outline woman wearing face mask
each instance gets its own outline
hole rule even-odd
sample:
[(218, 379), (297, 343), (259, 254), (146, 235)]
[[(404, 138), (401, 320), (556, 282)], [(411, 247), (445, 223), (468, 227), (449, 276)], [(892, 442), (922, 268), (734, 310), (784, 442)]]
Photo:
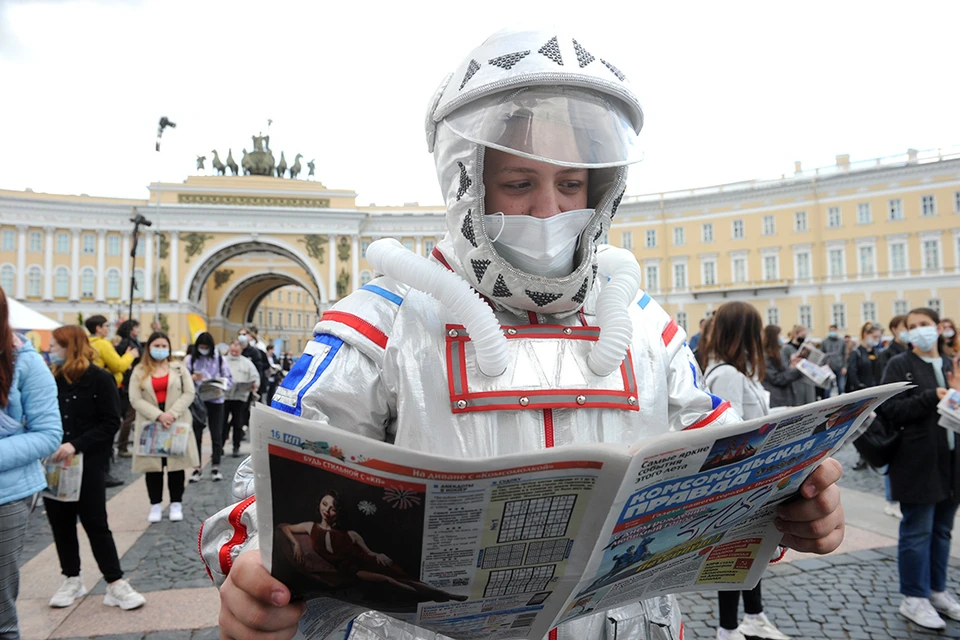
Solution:
[[(195, 394), (193, 380), (187, 368), (183, 364), (170, 360), (170, 340), (163, 332), (155, 332), (148, 340), (140, 362), (132, 373), (129, 390), (131, 404), (137, 412), (134, 442), (139, 443), (144, 424), (159, 422), (168, 427), (175, 422), (190, 419), (189, 409)], [(135, 445), (133, 459), (133, 472), (145, 473), (151, 509), (147, 520), (152, 523), (162, 520), (163, 472), (166, 467), (170, 504), (169, 517), (171, 521), (183, 520), (182, 503), (185, 481), (185, 470), (199, 464), (199, 451), (193, 439), (188, 439), (186, 455), (178, 457), (167, 457), (139, 456)]]
[[(219, 469), (223, 448), (224, 413), (225, 392), (232, 387), (232, 374), (229, 366), (215, 348), (215, 344), (211, 334), (203, 331), (197, 338), (191, 353), (184, 359), (184, 365), (189, 371), (207, 410), (207, 422), (212, 440), (211, 477), (213, 481), (221, 481), (223, 476)], [(204, 425), (195, 421), (193, 424), (197, 449), (200, 450)], [(191, 483), (202, 480), (202, 471), (198, 462), (190, 478)]]
[(942, 357), (938, 314), (930, 308), (916, 308), (907, 315), (908, 340), (913, 346), (913, 350), (894, 357), (889, 363), (882, 378), (882, 383), (908, 381), (915, 386), (887, 400), (881, 407), (884, 418), (902, 429), (900, 444), (890, 464), (889, 474), (894, 499), (899, 500), (902, 513), (898, 549), (900, 591), (904, 598), (899, 610), (903, 616), (925, 628), (942, 630), (946, 626), (939, 613), (960, 621), (960, 604), (946, 588), (951, 536), (960, 493), (960, 445), (954, 433), (938, 425), (937, 403), (946, 395), (948, 388), (960, 389), (960, 384), (949, 359)]
[(956, 327), (953, 321), (948, 318), (943, 318), (939, 324), (940, 329), (944, 344), (943, 346), (942, 355), (951, 359), (956, 369), (960, 356), (960, 336), (957, 335)]
[(878, 385), (882, 375), (882, 367), (878, 358), (879, 352), (878, 348), (882, 335), (882, 327), (872, 322), (867, 322), (862, 326), (860, 334), (860, 343), (851, 353), (847, 362), (846, 392), (852, 392)]
[(56, 462), (80, 453), (84, 455), (80, 495), (78, 502), (45, 501), (45, 508), (54, 537), (64, 581), (50, 601), (49, 606), (59, 608), (68, 607), (87, 593), (80, 575), (81, 564), (76, 525), (78, 518), (86, 533), (99, 569), (108, 585), (103, 604), (129, 610), (142, 606), (147, 601), (124, 580), (116, 547), (107, 519), (105, 478), (106, 463), (112, 452), (113, 438), (120, 426), (120, 400), (113, 374), (92, 364), (95, 354), (85, 331), (77, 325), (66, 325), (53, 330), (49, 353), (56, 381), (63, 428), (63, 443), (51, 458)]

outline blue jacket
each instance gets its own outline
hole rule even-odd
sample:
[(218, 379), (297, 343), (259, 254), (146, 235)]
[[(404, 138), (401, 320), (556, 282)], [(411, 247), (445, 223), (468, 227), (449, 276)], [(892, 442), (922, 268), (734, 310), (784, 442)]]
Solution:
[(57, 397), (57, 387), (54, 379), (43, 359), (35, 350), (30, 342), (15, 336), (17, 352), (7, 408), (1, 409), (10, 417), (25, 426), (23, 432), (14, 434), (0, 440), (0, 505), (24, 498), (44, 489), (46, 485), (45, 475), (40, 460), (54, 453), (62, 442), (62, 426)]

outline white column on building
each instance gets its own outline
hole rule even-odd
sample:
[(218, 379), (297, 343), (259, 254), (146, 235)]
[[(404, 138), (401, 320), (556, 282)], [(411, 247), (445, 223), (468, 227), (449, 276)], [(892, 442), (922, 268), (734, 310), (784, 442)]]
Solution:
[(170, 235), (169, 254), (170, 265), (169, 284), (169, 294), (168, 298), (170, 302), (174, 302), (178, 301), (179, 291), (179, 232), (171, 230)]
[(96, 281), (95, 300), (99, 302), (106, 300), (105, 293), (105, 269), (106, 237), (107, 231), (103, 229), (98, 229), (96, 233), (97, 235), (97, 270)]
[(131, 250), (131, 231), (122, 231), (122, 238), (121, 254), (122, 266), (121, 299), (129, 301), (129, 286), (131, 274), (130, 269), (130, 259), (129, 255)]
[(42, 300), (46, 301), (52, 301), (54, 296), (53, 285), (54, 241), (54, 227), (48, 226), (44, 227), (45, 235), (44, 269), (43, 292)]
[(143, 301), (153, 300), (154, 268), (154, 233), (148, 230), (144, 235), (144, 255), (145, 259), (144, 264), (144, 285)]
[(351, 287), (353, 291), (359, 289), (359, 257), (360, 250), (359, 235), (353, 235), (351, 238), (352, 243), (351, 256), (351, 266), (352, 270), (351, 281)]
[(70, 301), (78, 301), (80, 298), (80, 261), (81, 235), (82, 229), (75, 228), (71, 230), (72, 237), (71, 242), (71, 264)]
[(337, 276), (336, 263), (336, 236), (333, 234), (328, 234), (328, 260), (329, 266), (328, 299), (332, 301), (337, 298), (336, 280)]
[(22, 300), (26, 298), (26, 265), (27, 239), (28, 225), (22, 224), (17, 226), (18, 235), (17, 248), (17, 261), (16, 288), (15, 297)]
[(422, 256), (423, 252), (423, 237), (419, 235), (415, 236), (415, 252), (418, 256)]

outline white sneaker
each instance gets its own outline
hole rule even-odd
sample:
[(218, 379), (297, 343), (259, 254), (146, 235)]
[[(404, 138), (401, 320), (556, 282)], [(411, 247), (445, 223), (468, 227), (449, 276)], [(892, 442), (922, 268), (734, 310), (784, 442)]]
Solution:
[(960, 602), (949, 592), (931, 592), (930, 603), (936, 611), (954, 620), (960, 621)]
[(903, 516), (898, 502), (887, 502), (884, 508), (884, 513), (887, 515), (902, 521)]
[(86, 595), (87, 591), (83, 585), (81, 577), (67, 577), (48, 603), (50, 607), (59, 608), (63, 608), (71, 606), (76, 600)]
[(223, 480), (224, 476), (223, 475), (220, 471), (219, 469), (214, 469), (211, 474), (211, 478), (214, 482), (218, 482)]
[(189, 478), (189, 483), (194, 483), (198, 482), (202, 480), (202, 471), (198, 469), (194, 470)]
[(159, 523), (162, 519), (162, 511), (163, 509), (162, 504), (153, 504), (147, 517), (148, 522), (153, 523)]
[(183, 521), (182, 503), (178, 502), (171, 502), (168, 517), (171, 522)]
[(766, 616), (762, 611), (760, 614), (752, 615), (751, 614), (745, 615), (743, 620), (739, 626), (738, 631), (745, 636), (750, 636), (762, 638), (769, 640), (790, 640), (789, 636), (783, 634)]
[(145, 597), (141, 594), (135, 591), (126, 580), (121, 579), (111, 584), (107, 585), (107, 591), (104, 597), (104, 605), (109, 606), (116, 606), (124, 610), (128, 610), (135, 609), (144, 605), (146, 601)]
[(946, 624), (936, 611), (928, 598), (909, 597), (905, 597), (899, 608), (900, 614), (920, 626), (926, 628), (936, 630), (941, 630), (946, 628)]
[(716, 640), (746, 640), (746, 637), (738, 630), (729, 630), (722, 628), (718, 628), (717, 633)]

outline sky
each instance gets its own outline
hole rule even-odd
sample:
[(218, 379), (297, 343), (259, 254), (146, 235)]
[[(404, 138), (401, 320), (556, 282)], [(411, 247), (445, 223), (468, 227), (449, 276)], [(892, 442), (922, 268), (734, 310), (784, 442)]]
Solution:
[[(151, 181), (179, 182), (196, 173), (196, 155), (207, 155), (207, 173), (214, 148), (224, 161), (229, 147), (237, 160), (270, 119), (271, 149), (284, 151), (289, 165), (297, 152), (316, 161), (317, 178), (330, 188), (356, 190), (359, 204), (442, 204), (423, 129), (426, 106), (441, 80), (490, 34), (504, 27), (555, 27), (625, 71), (644, 107), (643, 161), (632, 169), (627, 194), (635, 195), (792, 174), (797, 159), (807, 168), (832, 165), (837, 154), (849, 154), (852, 161), (960, 145), (960, 84), (956, 80), (960, 1), (649, 2), (630, 1), (406, 2), (87, 1), (0, 0), (0, 188), (146, 199)], [(153, 150), (159, 117), (166, 116), (178, 125), (164, 133), (160, 154)]]

